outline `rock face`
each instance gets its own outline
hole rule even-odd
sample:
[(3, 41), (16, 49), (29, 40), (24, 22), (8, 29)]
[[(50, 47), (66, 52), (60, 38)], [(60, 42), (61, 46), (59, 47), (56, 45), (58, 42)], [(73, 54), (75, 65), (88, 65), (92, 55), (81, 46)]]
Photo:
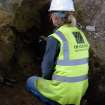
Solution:
[[(39, 66), (41, 53), (40, 52), (40, 46), (41, 48), (39, 41), (40, 43), (40, 36), (43, 35), (48, 35), (48, 34), (51, 30), (51, 26), (48, 24), (52, 24), (49, 22), (48, 13), (48, 0), (43, 0), (45, 1), (39, 0), (40, 1), (32, 0), (24, 0), (21, 2), (21, 6), (18, 7), (15, 12), (13, 23), (14, 30), (16, 34), (17, 43), (16, 48), (16, 59), (18, 59), (18, 63), (24, 72), (30, 71), (30, 69), (35, 69), (35, 66)], [(34, 68), (30, 68), (31, 67), (32, 67)], [(29, 70), (26, 69), (28, 69), (29, 67)], [(36, 71), (37, 73), (37, 70)]]
[(9, 26), (10, 24), (11, 26), (12, 22), (13, 16), (6, 11), (2, 9), (0, 11), (0, 74), (4, 75), (8, 73), (6, 72), (9, 72), (10, 68), (10, 61), (14, 52), (14, 48), (15, 36), (13, 32)]
[(100, 105), (98, 104), (104, 105), (105, 103), (104, 101), (105, 97), (105, 82), (104, 84), (105, 78), (105, 48), (104, 44), (105, 46), (105, 0), (75, 0), (75, 1), (77, 4), (77, 13), (78, 21), (84, 26), (90, 25), (91, 26), (95, 26), (96, 30), (93, 32), (87, 32), (87, 36), (89, 40), (91, 47), (93, 51), (94, 52), (92, 57), (91, 58), (91, 69), (89, 74), (90, 76), (90, 82), (89, 91), (87, 93), (88, 105)]
[[(48, 0), (43, 0), (45, 1), (39, 0), (40, 1), (32, 0), (0, 0), (0, 50), (0, 74), (6, 75), (5, 74), (7, 75), (5, 76), (13, 74), (14, 70), (17, 74), (19, 73), (23, 75), (30, 73), (36, 69), (35, 67), (38, 65), (39, 67), (40, 59), (40, 48), (39, 42), (41, 34), (42, 35), (48, 35), (49, 31), (51, 30), (50, 27), (48, 19), (48, 11), (47, 13), (48, 7)], [(11, 70), (11, 73), (8, 73), (8, 67), (10, 72)], [(12, 68), (9, 66), (12, 65)], [(47, 29), (49, 26), (49, 30)], [(37, 73), (37, 70), (36, 71)]]
[(89, 33), (89, 37), (91, 44), (94, 49), (96, 55), (101, 59), (105, 61), (105, 56), (104, 52), (105, 52), (104, 46), (105, 42), (104, 39), (105, 41), (105, 35), (104, 37), (105, 31), (105, 27), (104, 29), (105, 23), (105, 1), (103, 0), (92, 0), (86, 1), (88, 0), (81, 1), (83, 0), (77, 0), (78, 4), (77, 9), (78, 9), (77, 11), (82, 14), (78, 15), (80, 22), (84, 25), (92, 25), (96, 27), (96, 31), (93, 33)]

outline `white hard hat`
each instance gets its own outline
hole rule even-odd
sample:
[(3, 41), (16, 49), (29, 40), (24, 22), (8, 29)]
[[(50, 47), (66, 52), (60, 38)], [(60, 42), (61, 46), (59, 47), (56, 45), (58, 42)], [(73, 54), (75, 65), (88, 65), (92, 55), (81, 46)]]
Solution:
[(52, 0), (51, 5), (49, 11), (75, 11), (73, 0)]

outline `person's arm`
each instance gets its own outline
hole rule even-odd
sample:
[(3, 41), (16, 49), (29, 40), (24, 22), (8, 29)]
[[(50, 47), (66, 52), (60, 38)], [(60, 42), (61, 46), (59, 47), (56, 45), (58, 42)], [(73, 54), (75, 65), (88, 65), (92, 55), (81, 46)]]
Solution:
[(52, 74), (54, 71), (54, 67), (56, 64), (56, 60), (59, 53), (60, 48), (60, 44), (57, 40), (50, 36), (47, 41), (47, 43), (45, 52), (42, 63), (41, 67), (42, 69), (42, 74), (43, 78), (47, 79), (51, 79), (52, 75)]

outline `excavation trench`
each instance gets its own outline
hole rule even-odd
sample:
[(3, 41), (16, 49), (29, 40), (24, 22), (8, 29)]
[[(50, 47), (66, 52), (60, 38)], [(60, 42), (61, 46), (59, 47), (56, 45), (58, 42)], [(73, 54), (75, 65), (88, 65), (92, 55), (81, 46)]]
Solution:
[[(0, 20), (5, 20), (8, 18), (8, 21), (5, 21), (5, 24), (0, 21), (0, 24), (2, 24), (2, 26), (0, 26), (0, 49), (1, 47), (0, 56), (0, 79), (1, 81), (1, 77), (6, 78), (15, 78), (18, 82), (11, 87), (9, 87), (4, 84), (0, 84), (0, 105), (35, 105), (42, 105), (37, 99), (26, 92), (25, 87), (25, 82), (28, 77), (32, 75), (36, 75), (41, 76), (41, 63), (43, 55), (45, 50), (46, 42), (45, 37), (46, 37), (52, 33), (54, 28), (50, 20), (49, 14), (48, 12), (49, 4), (48, 0), (46, 0), (43, 2), (40, 0), (36, 2), (36, 0), (18, 0), (22, 2), (17, 5), (14, 5), (14, 11), (12, 11), (12, 16), (8, 15), (7, 12), (4, 12), (6, 10), (2, 10), (3, 12), (2, 13), (4, 17), (5, 14), (5, 17), (1, 18), (0, 16)], [(99, 59), (101, 58), (98, 56), (102, 54), (96, 54), (96, 49), (100, 47), (97, 44), (97, 46), (92, 42), (94, 42), (100, 39), (95, 40), (91, 37), (89, 36), (91, 40), (90, 41), (92, 45), (93, 49), (93, 51), (91, 54), (90, 60), (89, 79), (89, 88), (86, 95), (83, 100), (84, 101), (80, 104), (83, 105), (104, 105), (105, 103), (104, 101), (105, 97), (105, 68), (104, 66), (105, 64), (103, 59)], [(78, 11), (80, 16), (84, 15), (85, 16), (81, 11)], [(8, 10), (11, 11), (12, 7)], [(84, 17), (80, 17), (84, 19), (85, 21)], [(105, 46), (101, 46), (102, 48)], [(94, 48), (96, 48), (95, 50), (94, 52)], [(101, 42), (100, 45), (102, 45)], [(102, 55), (104, 55), (103, 52)]]

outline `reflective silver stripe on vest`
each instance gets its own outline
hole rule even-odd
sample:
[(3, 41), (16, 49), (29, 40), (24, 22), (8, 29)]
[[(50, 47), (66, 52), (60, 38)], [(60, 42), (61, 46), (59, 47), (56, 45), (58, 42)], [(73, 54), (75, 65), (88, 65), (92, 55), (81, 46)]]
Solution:
[(68, 66), (68, 65), (71, 66), (77, 65), (86, 64), (88, 63), (88, 58), (86, 59), (74, 60), (59, 60), (57, 61), (57, 65)]
[(57, 31), (55, 32), (57, 36), (58, 35), (61, 39), (63, 42), (63, 46), (64, 58), (64, 59), (68, 60), (67, 59), (69, 60), (69, 50), (68, 43), (65, 37), (60, 31)]
[(69, 57), (69, 53), (70, 55), (69, 50), (70, 52), (68, 45), (68, 43), (65, 37), (60, 31), (56, 31), (55, 34), (59, 36), (63, 42), (63, 48), (64, 56), (64, 60), (57, 60), (57, 65), (67, 66), (71, 66), (83, 64), (87, 64), (88, 62), (88, 58), (81, 59), (77, 60), (70, 60)]
[(79, 76), (75, 77), (67, 77), (63, 76), (53, 75), (52, 79), (55, 80), (65, 82), (79, 82), (85, 80), (89, 79), (88, 78), (88, 75)]

